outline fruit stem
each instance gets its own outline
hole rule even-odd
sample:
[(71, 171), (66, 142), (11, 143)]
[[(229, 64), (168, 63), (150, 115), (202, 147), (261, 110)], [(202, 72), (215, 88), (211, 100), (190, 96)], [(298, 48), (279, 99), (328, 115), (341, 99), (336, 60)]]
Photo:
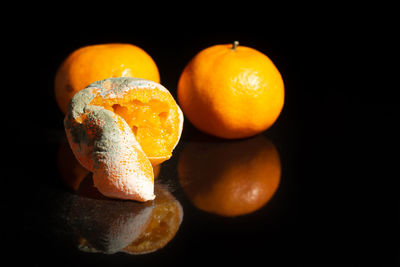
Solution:
[(232, 50), (234, 50), (235, 52), (237, 45), (238, 47), (239, 43), (238, 41), (234, 41), (233, 44)]

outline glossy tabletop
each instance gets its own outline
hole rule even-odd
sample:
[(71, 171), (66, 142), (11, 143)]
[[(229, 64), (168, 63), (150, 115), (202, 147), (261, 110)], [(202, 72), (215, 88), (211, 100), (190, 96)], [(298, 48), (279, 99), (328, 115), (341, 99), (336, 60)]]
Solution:
[[(4, 168), (8, 171), (2, 178), (3, 239), (7, 246), (6, 255), (17, 261), (22, 260), (36, 266), (168, 266), (218, 263), (224, 265), (236, 263), (247, 266), (258, 264), (265, 265), (315, 263), (353, 263), (368, 262), (393, 263), (396, 259), (397, 246), (389, 245), (394, 242), (396, 195), (389, 185), (383, 168), (371, 178), (373, 168), (383, 156), (372, 151), (384, 141), (380, 136), (368, 137), (365, 133), (376, 125), (384, 125), (389, 119), (364, 109), (370, 106), (364, 97), (362, 88), (349, 86), (354, 60), (343, 64), (353, 50), (345, 49), (341, 40), (326, 35), (316, 38), (269, 39), (248, 33), (203, 35), (170, 40), (167, 44), (159, 44), (156, 37), (142, 36), (90, 36), (72, 41), (73, 34), (55, 36), (51, 48), (37, 44), (32, 47), (38, 51), (29, 58), (32, 63), (42, 61), (28, 78), (38, 81), (25, 91), (26, 97), (11, 102), (7, 110), (15, 112), (19, 116), (8, 116), (11, 124), (6, 124), (10, 137), (2, 144), (10, 148)], [(232, 37), (267, 54), (281, 71), (285, 84), (285, 105), (279, 118), (271, 128), (257, 136), (239, 140), (223, 140), (201, 133), (186, 119), (181, 140), (174, 151), (171, 159), (154, 169), (156, 200), (144, 203), (109, 199), (102, 196), (92, 184), (91, 175), (77, 163), (67, 145), (62, 122), (63, 118), (54, 101), (52, 85), (55, 71), (62, 59), (73, 49), (90, 43), (117, 41), (131, 42), (147, 48), (159, 66), (163, 85), (176, 97), (176, 84), (183, 66), (198, 50), (214, 43), (231, 42)], [(379, 109), (377, 102), (373, 106)]]

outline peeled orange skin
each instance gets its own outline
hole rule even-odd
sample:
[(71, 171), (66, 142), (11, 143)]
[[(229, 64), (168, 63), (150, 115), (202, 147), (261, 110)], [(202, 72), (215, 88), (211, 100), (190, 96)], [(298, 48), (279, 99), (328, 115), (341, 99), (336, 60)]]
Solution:
[(178, 175), (179, 181), (185, 193), (194, 206), (203, 211), (227, 217), (239, 216), (251, 213), (266, 205), (275, 193), (280, 183), (281, 167), (279, 153), (273, 144), (263, 136), (259, 135), (248, 139), (223, 142), (192, 142), (185, 144), (178, 160)]
[(250, 47), (238, 46), (234, 48), (231, 44), (223, 44), (209, 47), (199, 52), (185, 67), (178, 82), (178, 101), (186, 117), (195, 127), (204, 132), (222, 138), (233, 139), (249, 137), (264, 131), (273, 125), (277, 119), (283, 107), (284, 101), (284, 84), (280, 73), (271, 60), (264, 54)]
[(76, 93), (95, 81), (113, 77), (135, 77), (149, 80), (160, 83), (160, 75), (156, 64), (149, 54), (141, 48), (131, 44), (123, 43), (110, 43), (108, 44), (99, 44), (82, 47), (69, 54), (59, 67), (56, 73), (54, 86), (56, 102), (64, 115), (67, 112), (68, 104), (74, 95)]
[[(169, 91), (160, 84), (148, 80), (125, 77), (120, 77), (97, 81), (75, 95), (70, 103), (64, 122), (67, 138), (74, 154), (80, 164), (93, 173), (94, 186), (104, 195), (108, 197), (141, 201), (154, 200), (154, 177), (151, 160), (158, 163), (168, 159), (179, 140), (183, 126), (183, 115)], [(158, 145), (164, 149), (167, 154), (158, 154), (158, 150), (151, 150), (155, 136), (158, 130), (159, 136)], [(138, 121), (131, 117), (123, 117), (131, 108), (139, 117)], [(125, 119), (138, 123), (135, 133)], [(149, 121), (153, 120), (155, 124), (159, 124), (160, 128), (148, 127)], [(145, 154), (146, 148), (152, 154)], [(161, 112), (158, 119), (157, 112)], [(138, 133), (143, 133), (143, 138)]]

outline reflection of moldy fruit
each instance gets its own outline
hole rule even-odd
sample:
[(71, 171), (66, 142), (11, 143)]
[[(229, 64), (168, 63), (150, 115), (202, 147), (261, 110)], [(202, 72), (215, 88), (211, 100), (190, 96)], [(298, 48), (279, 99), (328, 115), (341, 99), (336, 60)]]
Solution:
[(80, 163), (93, 174), (94, 185), (104, 195), (112, 198), (116, 198), (143, 201), (151, 200), (155, 197), (153, 192), (154, 184), (152, 164), (156, 165), (170, 158), (173, 150), (179, 141), (183, 126), (183, 114), (168, 90), (158, 83), (146, 80), (133, 78), (112, 78), (95, 82), (77, 93), (71, 101), (64, 121), (67, 137), (73, 152)]
[(131, 254), (141, 254), (150, 253), (163, 247), (172, 240), (179, 228), (183, 217), (183, 211), (179, 202), (162, 185), (156, 184), (155, 191), (157, 197), (151, 205), (150, 202), (142, 203), (108, 199), (103, 196), (94, 188), (89, 179), (85, 179), (82, 183), (78, 191), (78, 195), (74, 196), (68, 216), (70, 226), (78, 235), (79, 249), (88, 252), (99, 252), (109, 254), (119, 252), (123, 252)]
[(56, 74), (55, 81), (55, 95), (57, 103), (64, 114), (67, 112), (68, 103), (76, 93), (95, 81), (113, 77), (135, 77), (150, 80), (159, 83), (160, 79), (159, 72), (155, 62), (143, 49), (131, 44), (115, 43), (109, 44), (101, 44), (85, 46), (74, 51), (63, 61)]
[(273, 63), (267, 56), (252, 48), (240, 45), (236, 42), (232, 44), (214, 45), (199, 52), (187, 65), (180, 76), (177, 93), (179, 103), (185, 115), (194, 126), (204, 132), (218, 137), (232, 139), (250, 137), (267, 129), (275, 123), (283, 107), (284, 101), (284, 84), (280, 73)]
[[(69, 214), (68, 213), (70, 226), (77, 232), (77, 235), (81, 237), (79, 246), (81, 250), (92, 252), (100, 252), (108, 254), (115, 253), (119, 251), (128, 245), (134, 240), (139, 237), (150, 221), (153, 208), (153, 206), (131, 201), (122, 201), (96, 197), (101, 194), (94, 194), (94, 188), (79, 188), (79, 194), (74, 197)], [(84, 182), (80, 186), (88, 186), (88, 183)], [(88, 194), (89, 197), (83, 196)], [(83, 193), (86, 190), (87, 194)]]
[(171, 241), (176, 234), (179, 228), (183, 218), (183, 210), (181, 205), (173, 196), (173, 195), (161, 186), (156, 186), (155, 189), (156, 198), (154, 201), (154, 207), (152, 211), (152, 215), (151, 220), (146, 229), (142, 232), (141, 236), (125, 248), (123, 251), (132, 254), (144, 254), (153, 252), (162, 248), (169, 242)]
[(249, 139), (236, 141), (220, 142), (194, 142), (186, 143), (179, 157), (178, 166), (178, 177), (184, 191), (193, 204), (198, 208), (204, 211), (224, 216), (235, 216), (250, 213), (257, 210), (266, 204), (274, 194), (278, 187), (280, 181), (281, 167), (278, 151), (273, 144), (261, 135)]

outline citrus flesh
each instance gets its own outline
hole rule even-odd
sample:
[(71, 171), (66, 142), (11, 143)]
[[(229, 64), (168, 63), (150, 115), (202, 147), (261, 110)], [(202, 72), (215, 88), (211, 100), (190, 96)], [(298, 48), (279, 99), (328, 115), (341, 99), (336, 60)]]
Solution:
[(171, 107), (168, 103), (155, 99), (143, 90), (138, 92), (129, 92), (125, 94), (123, 98), (104, 99), (101, 97), (97, 97), (92, 100), (91, 105), (101, 106), (119, 115), (126, 121), (146, 155), (151, 159), (163, 158), (167, 159), (171, 157), (177, 138), (179, 122), (178, 114), (170, 112)]

